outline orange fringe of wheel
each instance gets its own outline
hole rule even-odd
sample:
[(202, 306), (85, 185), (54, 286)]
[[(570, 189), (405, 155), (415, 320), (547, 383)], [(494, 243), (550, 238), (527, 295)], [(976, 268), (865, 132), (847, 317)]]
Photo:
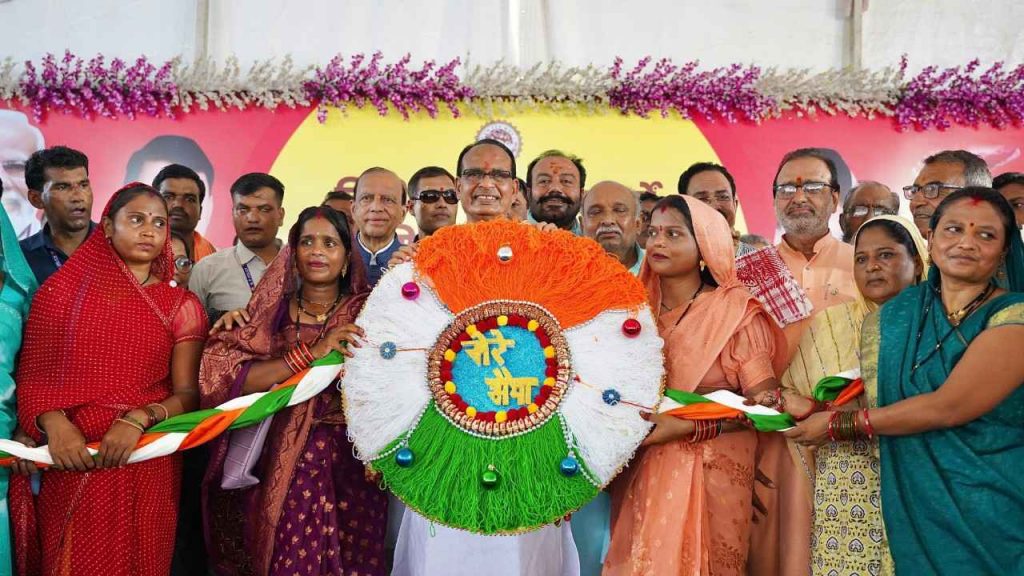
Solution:
[[(511, 228), (506, 220), (443, 228), (420, 243), (415, 261), (418, 273), (431, 279), (440, 299), (456, 314), (487, 300), (517, 300), (537, 303), (558, 318), (562, 328), (567, 329), (591, 319), (607, 309), (636, 309), (646, 303), (647, 296), (644, 289), (620, 263), (595, 242), (577, 237), (566, 231), (541, 232), (536, 227), (525, 224)], [(494, 265), (499, 249), (504, 246), (512, 248), (512, 259), (498, 266)], [(564, 282), (573, 277), (574, 282)]]

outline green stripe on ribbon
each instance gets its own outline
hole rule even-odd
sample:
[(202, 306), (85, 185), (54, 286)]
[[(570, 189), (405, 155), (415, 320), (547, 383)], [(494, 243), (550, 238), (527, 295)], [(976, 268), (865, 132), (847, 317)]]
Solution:
[[(758, 431), (767, 432), (771, 432), (783, 430), (795, 426), (795, 422), (789, 413), (782, 413), (775, 415), (765, 415), (744, 413)], [(688, 405), (706, 403), (715, 403), (715, 402), (699, 394), (672, 389), (665, 389), (665, 396), (683, 405)]]
[(835, 400), (839, 395), (853, 380), (837, 376), (828, 376), (820, 380), (815, 386), (812, 394), (815, 399), (822, 402)]

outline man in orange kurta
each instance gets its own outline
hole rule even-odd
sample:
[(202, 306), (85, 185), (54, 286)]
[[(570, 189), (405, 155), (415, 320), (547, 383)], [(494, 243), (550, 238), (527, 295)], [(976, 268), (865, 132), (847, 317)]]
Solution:
[[(853, 247), (832, 236), (829, 229), (829, 217), (840, 207), (840, 191), (834, 163), (825, 154), (815, 149), (800, 149), (785, 155), (776, 176), (774, 192), (776, 215), (785, 232), (778, 248), (782, 260), (806, 293), (813, 307), (812, 314), (855, 299), (857, 290), (853, 275)], [(784, 438), (776, 434), (760, 434), (759, 469), (773, 484), (755, 483), (755, 494), (768, 512), (753, 527), (748, 573), (754, 576), (809, 573), (811, 518), (813, 511), (811, 479), (807, 471), (794, 460)], [(793, 356), (810, 319), (785, 327), (789, 360)]]

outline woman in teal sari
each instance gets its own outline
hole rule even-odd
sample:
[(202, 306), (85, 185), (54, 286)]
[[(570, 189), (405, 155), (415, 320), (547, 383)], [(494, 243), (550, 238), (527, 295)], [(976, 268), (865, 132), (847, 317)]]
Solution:
[[(12, 225), (5, 210), (0, 210), (0, 438), (10, 439), (16, 423), (15, 399), (13, 374), (15, 369), (15, 360), (21, 343), (23, 323), (28, 314), (30, 300), (38, 286), (35, 278), (24, 258)], [(0, 467), (0, 576), (8, 576), (12, 574), (9, 521), (7, 502), (8, 480), (9, 470)]]
[(861, 343), (863, 375), (871, 409), (815, 414), (786, 435), (805, 445), (820, 444), (828, 440), (879, 436), (881, 455), (881, 506), (897, 574), (1024, 574), (1024, 377), (1024, 356), (1019, 348), (1024, 336), (1024, 289), (1024, 250), (1011, 207), (999, 194), (987, 188), (965, 188), (945, 198), (932, 217), (929, 253), (933, 264), (926, 283), (908, 288), (865, 321)]

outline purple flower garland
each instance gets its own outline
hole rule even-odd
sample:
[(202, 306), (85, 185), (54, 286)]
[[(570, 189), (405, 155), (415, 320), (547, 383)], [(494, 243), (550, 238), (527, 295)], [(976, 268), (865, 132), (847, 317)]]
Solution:
[[(894, 111), (895, 120), (900, 129), (915, 128), (919, 130), (931, 128), (946, 129), (954, 124), (975, 127), (985, 124), (998, 128), (1011, 126), (1020, 127), (1024, 118), (1024, 64), (1010, 70), (1005, 70), (1002, 62), (997, 62), (978, 76), (980, 62), (976, 58), (964, 67), (954, 67), (941, 70), (933, 66), (927, 67), (905, 85)], [(901, 73), (906, 70), (907, 59), (903, 56), (900, 66)]]
[(133, 120), (139, 113), (151, 116), (163, 115), (173, 117), (174, 104), (178, 90), (171, 77), (172, 62), (167, 62), (158, 69), (143, 56), (130, 66), (120, 59), (113, 59), (108, 65), (101, 54), (86, 63), (68, 50), (59, 62), (52, 53), (43, 58), (38, 72), (32, 62), (27, 62), (19, 83), (21, 99), (30, 106), (37, 121), (41, 121), (47, 110), (55, 110), (67, 114), (75, 112), (86, 118), (92, 118), (96, 115), (113, 118), (123, 115)]
[(755, 66), (743, 66), (736, 64), (728, 67), (702, 71), (698, 70), (699, 62), (693, 61), (677, 66), (668, 59), (662, 59), (649, 69), (652, 57), (645, 57), (628, 73), (622, 74), (622, 58), (616, 58), (610, 74), (614, 84), (608, 92), (609, 103), (625, 114), (633, 113), (646, 118), (653, 111), (659, 111), (662, 117), (667, 117), (672, 110), (684, 118), (701, 117), (708, 119), (722, 118), (730, 122), (737, 122), (737, 117), (756, 122), (767, 117), (775, 107), (775, 103), (755, 90), (755, 84), (761, 74), (761, 69)]
[[(888, 94), (886, 102), (869, 96), (870, 103), (892, 115), (897, 129), (945, 129), (955, 125), (969, 126), (1018, 127), (1024, 124), (1024, 65), (1007, 70), (1001, 61), (982, 71), (978, 59), (964, 66), (942, 69), (932, 66), (906, 81), (907, 57), (902, 57), (897, 74), (881, 75), (865, 80), (836, 71), (818, 77), (816, 92), (797, 84), (791, 94), (778, 86), (788, 87), (787, 76), (755, 66), (734, 65), (702, 71), (697, 60), (678, 65), (667, 59), (644, 58), (627, 71), (621, 58), (617, 58), (597, 90), (566, 87), (563, 101), (605, 102), (622, 113), (648, 117), (653, 113), (711, 120), (758, 122), (779, 115), (783, 107), (805, 114), (844, 98), (843, 86), (882, 88), (868, 94)], [(10, 94), (31, 108), (38, 122), (50, 111), (86, 117), (176, 116), (190, 109), (183, 100), (212, 89), (209, 85), (184, 86), (176, 81), (176, 59), (157, 67), (142, 56), (132, 64), (98, 55), (87, 62), (69, 51), (60, 59), (50, 53), (37, 64), (26, 62), (18, 80), (0, 78), (0, 94)], [(465, 83), (454, 71), (460, 64), (459, 58), (440, 66), (429, 60), (414, 70), (409, 55), (388, 65), (379, 51), (368, 58), (362, 54), (333, 58), (328, 64), (296, 79), (295, 89), (284, 88), (290, 95), (316, 105), (318, 120), (325, 122), (329, 108), (373, 106), (382, 117), (393, 109), (406, 118), (421, 111), (435, 118), (443, 105), (457, 118), (460, 104), (476, 101), (478, 94), (495, 99), (493, 82), (508, 86), (524, 80), (519, 72), (497, 64), (475, 76), (483, 85)], [(859, 105), (845, 110), (867, 110), (863, 97), (852, 93), (845, 98)], [(538, 102), (560, 100), (557, 94), (537, 95)], [(272, 97), (258, 104), (272, 109), (277, 103)], [(246, 88), (232, 87), (226, 92), (242, 94)], [(576, 68), (558, 73), (571, 79)], [(846, 83), (833, 83), (837, 73)], [(533, 77), (534, 85), (547, 84)], [(522, 93), (508, 98), (523, 98)]]
[(455, 59), (434, 71), (434, 61), (427, 61), (418, 71), (407, 68), (412, 57), (408, 54), (396, 63), (381, 67), (382, 54), (377, 51), (367, 63), (363, 54), (352, 55), (347, 66), (341, 55), (335, 56), (325, 68), (316, 67), (313, 79), (303, 83), (303, 90), (308, 100), (317, 104), (319, 122), (325, 122), (329, 105), (344, 110), (350, 102), (360, 108), (367, 103), (373, 104), (381, 116), (387, 115), (390, 103), (407, 120), (412, 113), (424, 110), (433, 118), (438, 114), (438, 103), (444, 103), (455, 117), (459, 115), (457, 102), (473, 97), (472, 89), (462, 84), (454, 70), (460, 63), (459, 59)]

